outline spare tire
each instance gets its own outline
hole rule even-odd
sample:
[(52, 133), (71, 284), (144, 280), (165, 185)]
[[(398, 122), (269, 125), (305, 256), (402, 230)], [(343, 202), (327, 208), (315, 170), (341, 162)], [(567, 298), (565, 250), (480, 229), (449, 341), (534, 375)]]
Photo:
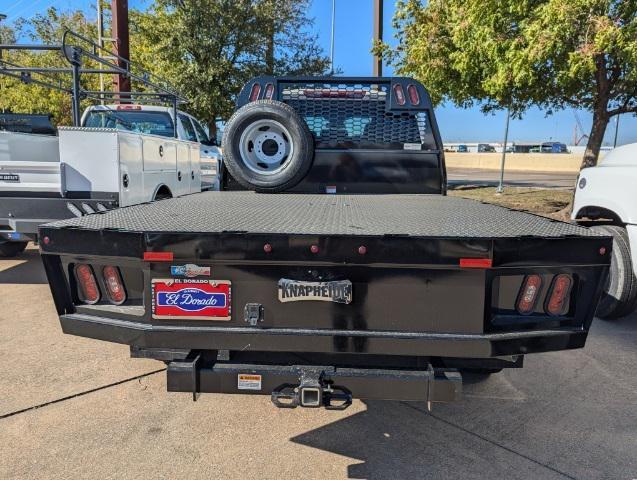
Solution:
[(313, 162), (314, 146), (313, 137), (305, 122), (294, 109), (282, 102), (271, 100), (258, 100), (250, 103), (238, 109), (226, 124), (223, 136), (223, 147), (224, 163), (232, 177), (245, 188), (259, 192), (267, 192), (272, 193), (286, 190), (295, 186), (306, 176)]

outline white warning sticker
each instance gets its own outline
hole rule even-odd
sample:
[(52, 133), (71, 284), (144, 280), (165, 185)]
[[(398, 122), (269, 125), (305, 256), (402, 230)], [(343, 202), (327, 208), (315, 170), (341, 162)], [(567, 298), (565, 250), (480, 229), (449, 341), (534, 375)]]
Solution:
[(238, 374), (238, 390), (261, 390), (261, 375), (253, 374)]

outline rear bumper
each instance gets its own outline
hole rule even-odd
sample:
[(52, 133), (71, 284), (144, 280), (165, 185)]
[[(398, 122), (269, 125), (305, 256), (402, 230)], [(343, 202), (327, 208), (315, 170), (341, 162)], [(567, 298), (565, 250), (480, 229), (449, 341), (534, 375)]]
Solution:
[(490, 334), (445, 334), (378, 331), (234, 327), (212, 326), (159, 325), (74, 313), (61, 315), (60, 320), (64, 333), (101, 340), (148, 348), (253, 351), (338, 353), (359, 353), (379, 355), (404, 355), (467, 358), (487, 358), (581, 348), (585, 343), (588, 331), (580, 328), (566, 328)]
[[(230, 362), (218, 362), (208, 365), (199, 365), (198, 356), (181, 361), (170, 362), (167, 369), (167, 390), (173, 392), (192, 392), (195, 401), (198, 393), (215, 393), (271, 395), (274, 405), (284, 408), (294, 408), (298, 406), (318, 407), (323, 406), (329, 409), (343, 409), (350, 405), (352, 398), (375, 400), (389, 400), (423, 402), (453, 402), (461, 397), (462, 379), (458, 371), (429, 368), (425, 370), (409, 370), (366, 368), (338, 368), (330, 366), (249, 364)], [(320, 393), (315, 397), (315, 401), (308, 404), (300, 392), (309, 389)], [(344, 392), (347, 399), (340, 407), (332, 404), (332, 392), (339, 392), (342, 400)], [(247, 376), (252, 381), (247, 385), (241, 380)]]

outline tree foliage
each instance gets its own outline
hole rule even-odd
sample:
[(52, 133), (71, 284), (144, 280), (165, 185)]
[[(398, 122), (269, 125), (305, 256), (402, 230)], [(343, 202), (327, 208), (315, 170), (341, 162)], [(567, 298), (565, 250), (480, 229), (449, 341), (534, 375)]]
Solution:
[[(16, 79), (0, 75), (0, 110), (28, 113), (52, 113), (54, 123), (68, 125), (72, 124), (71, 103), (70, 94), (34, 84), (26, 84)], [(13, 28), (5, 27), (0, 32), (3, 42), (15, 43), (16, 38), (27, 39), (24, 43), (47, 44), (60, 44), (64, 30), (71, 29), (90, 38), (96, 38), (96, 27), (82, 12), (60, 13), (55, 7), (51, 7), (43, 14), (38, 14), (29, 20), (18, 20)], [(3, 54), (3, 60), (19, 66), (30, 67), (53, 67), (62, 68), (70, 66), (59, 52), (45, 51), (34, 52), (30, 51), (10, 51)], [(71, 86), (70, 74), (51, 73), (47, 74), (34, 73), (31, 78), (67, 88)], [(97, 90), (98, 79), (94, 76), (90, 77), (86, 76), (82, 83), (83, 88)]]
[[(312, 75), (327, 72), (329, 60), (317, 45), (315, 36), (308, 33), (313, 21), (307, 15), (310, 0), (157, 0), (147, 12), (131, 10), (130, 15), (131, 59), (146, 69), (168, 80), (190, 100), (184, 109), (208, 122), (213, 134), (217, 117), (227, 118), (232, 112), (236, 95), (249, 79), (260, 74)], [(0, 34), (9, 44), (16, 39), (27, 39), (33, 43), (59, 44), (65, 29), (73, 30), (91, 39), (97, 39), (96, 25), (81, 12), (63, 13), (51, 6), (45, 13), (28, 20), (19, 20), (13, 29), (2, 26)], [(27, 113), (52, 113), (57, 123), (71, 124), (71, 103), (68, 95), (31, 84), (27, 85), (0, 75), (0, 108)], [(12, 52), (6, 60), (25, 66), (68, 66), (58, 53), (46, 52)], [(97, 91), (99, 79), (96, 75), (83, 75), (83, 88)], [(56, 75), (48, 77), (70, 84), (70, 76)], [(40, 74), (32, 78), (44, 79)]]
[(327, 71), (329, 61), (317, 46), (314, 37), (306, 33), (312, 22), (307, 16), (308, 0), (191, 0), (184, 2), (177, 0), (158, 0), (149, 12), (135, 12), (132, 18), (132, 57), (153, 71), (171, 80), (192, 101), (186, 107), (191, 113), (208, 122), (212, 133), (215, 128), (215, 120), (220, 117), (227, 118), (233, 110), (235, 97), (245, 82), (258, 74), (318, 74)]
[(590, 166), (596, 163), (606, 127), (612, 116), (624, 113), (637, 113), (637, 0), (431, 0), (425, 6), (420, 0), (400, 0), (394, 22), (399, 43), (393, 51), (386, 45), (378, 45), (377, 49), (404, 74), (413, 75), (425, 83), (436, 102), (448, 100), (466, 108), (479, 102), (484, 111), (511, 107), (513, 115), (519, 116), (532, 104), (551, 112), (565, 107), (584, 108), (593, 113), (593, 122), (582, 166)]

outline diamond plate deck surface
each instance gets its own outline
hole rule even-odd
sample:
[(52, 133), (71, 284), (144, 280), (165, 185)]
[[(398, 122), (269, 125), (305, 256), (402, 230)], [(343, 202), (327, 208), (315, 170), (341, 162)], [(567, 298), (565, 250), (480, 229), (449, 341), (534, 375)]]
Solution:
[(108, 230), (150, 232), (194, 232), (207, 233), (240, 232), (276, 234), (351, 235), (359, 236), (404, 235), (419, 237), (507, 238), (524, 236), (537, 237), (591, 236), (595, 234), (584, 228), (525, 213), (461, 198), (423, 195), (338, 195), (258, 194), (251, 192), (204, 192), (183, 197), (123, 208), (107, 212), (57, 222), (47, 225), (56, 228), (68, 227), (89, 230)]

